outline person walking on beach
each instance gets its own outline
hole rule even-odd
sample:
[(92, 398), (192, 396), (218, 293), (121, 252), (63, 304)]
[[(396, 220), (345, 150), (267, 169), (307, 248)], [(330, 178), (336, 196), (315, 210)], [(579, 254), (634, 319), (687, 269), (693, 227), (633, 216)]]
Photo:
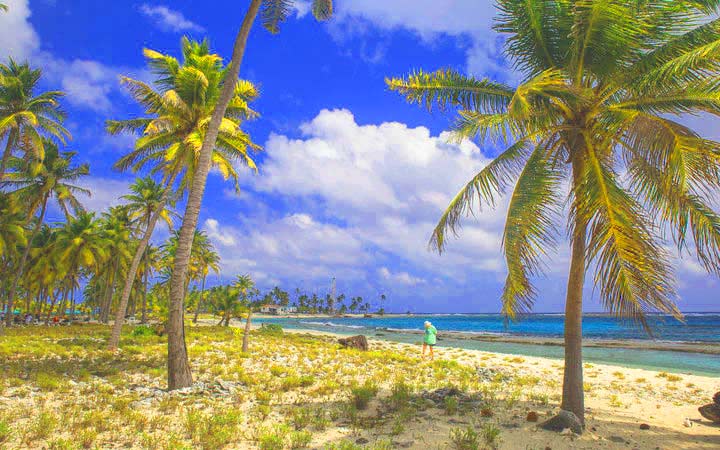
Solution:
[(424, 326), (425, 330), (422, 351), (422, 356), (424, 359), (427, 348), (429, 348), (429, 355), (431, 360), (434, 360), (434, 352), (433, 350), (436, 343), (437, 337), (437, 331), (435, 327), (429, 321), (425, 321)]

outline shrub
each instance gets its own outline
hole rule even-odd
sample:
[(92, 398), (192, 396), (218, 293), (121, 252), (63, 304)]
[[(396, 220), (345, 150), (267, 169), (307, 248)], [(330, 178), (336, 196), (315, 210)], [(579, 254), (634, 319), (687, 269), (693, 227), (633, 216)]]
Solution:
[(500, 438), (501, 430), (494, 423), (488, 423), (483, 426), (482, 432), (482, 436), (484, 440), (486, 445), (491, 448), (497, 448), (500, 442)]
[(295, 431), (290, 433), (289, 437), (290, 445), (291, 449), (307, 448), (312, 440), (312, 434), (306, 430), (302, 431)]
[(401, 381), (396, 383), (392, 386), (391, 393), (390, 397), (388, 398), (389, 406), (392, 410), (398, 410), (403, 408), (408, 405), (410, 401), (412, 393), (411, 387)]
[(455, 428), (450, 430), (450, 442), (453, 449), (460, 450), (476, 450), (480, 449), (480, 436), (472, 427), (468, 426), (467, 428)]
[(278, 324), (265, 323), (259, 330), (259, 332), (264, 335), (273, 336), (283, 336), (283, 328)]
[(132, 337), (142, 337), (153, 336), (157, 335), (156, 331), (151, 327), (146, 325), (141, 325), (134, 327), (131, 333)]
[(6, 442), (10, 439), (11, 435), (11, 430), (9, 424), (4, 420), (0, 420), (0, 444)]
[(288, 431), (286, 426), (277, 426), (273, 428), (261, 431), (258, 437), (258, 447), (262, 450), (284, 450), (286, 446), (285, 445), (286, 438)]
[(449, 396), (444, 398), (444, 408), (447, 414), (449, 415), (453, 415), (457, 413), (458, 409), (458, 401), (457, 397), (451, 396)]
[(362, 385), (351, 388), (351, 397), (353, 405), (359, 410), (363, 410), (367, 408), (370, 401), (374, 398), (377, 393), (378, 389), (373, 383), (368, 380)]

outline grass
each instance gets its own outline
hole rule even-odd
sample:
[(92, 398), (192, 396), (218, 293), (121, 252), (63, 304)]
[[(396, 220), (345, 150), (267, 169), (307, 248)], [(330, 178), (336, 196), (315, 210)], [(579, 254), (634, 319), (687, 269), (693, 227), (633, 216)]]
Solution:
[[(0, 448), (103, 448), (107, 447), (179, 449), (242, 448), (359, 448), (355, 441), (361, 435), (369, 440), (362, 448), (391, 449), (394, 441), (418, 440), (417, 424), (424, 428), (431, 421), (478, 421), (471, 428), (444, 429), (433, 447), (450, 445), (454, 448), (492, 448), (500, 443), (500, 431), (496, 424), (511, 421), (521, 407), (546, 412), (558, 406), (560, 385), (555, 377), (526, 370), (516, 357), (482, 355), (494, 370), (489, 378), (477, 376), (477, 368), (452, 360), (421, 361), (415, 350), (389, 343), (375, 344), (372, 352), (341, 349), (331, 337), (287, 333), (267, 327), (250, 335), (252, 353), (241, 352), (242, 331), (220, 327), (187, 327), (187, 340), (195, 381), (206, 388), (184, 393), (165, 392), (165, 356), (167, 341), (145, 327), (127, 327), (121, 338), (121, 352), (113, 353), (104, 350), (110, 328), (96, 324), (67, 327), (11, 328), (0, 342), (0, 396), (14, 400), (0, 403)], [(685, 385), (677, 375), (658, 374), (668, 382), (662, 394), (676, 401), (686, 401)], [(423, 394), (450, 386), (460, 389), (462, 397), (449, 396), (435, 404)], [(593, 396), (607, 391), (593, 380)], [(617, 407), (625, 407), (616, 394), (612, 399)], [(633, 383), (622, 383), (617, 375), (614, 380), (629, 389)], [(645, 389), (648, 383), (638, 381), (638, 389)], [(522, 367), (507, 366), (505, 361)]]

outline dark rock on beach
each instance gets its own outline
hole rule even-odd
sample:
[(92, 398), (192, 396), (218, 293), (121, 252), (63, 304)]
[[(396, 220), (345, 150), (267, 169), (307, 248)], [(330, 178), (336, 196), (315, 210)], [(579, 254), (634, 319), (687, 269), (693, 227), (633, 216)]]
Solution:
[(346, 348), (352, 348), (364, 351), (367, 351), (369, 347), (367, 339), (364, 335), (359, 335), (350, 337), (338, 339), (339, 344)]
[(701, 415), (706, 419), (716, 424), (720, 424), (720, 392), (717, 392), (713, 397), (713, 403), (702, 406), (698, 409)]
[(546, 430), (560, 432), (566, 429), (570, 429), (574, 434), (581, 434), (583, 430), (582, 424), (579, 418), (573, 413), (569, 411), (561, 410), (557, 415), (539, 425), (539, 427)]

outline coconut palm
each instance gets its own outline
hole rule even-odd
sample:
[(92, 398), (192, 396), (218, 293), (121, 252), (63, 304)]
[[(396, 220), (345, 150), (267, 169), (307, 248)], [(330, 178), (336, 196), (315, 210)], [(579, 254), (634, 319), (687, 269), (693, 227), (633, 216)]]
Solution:
[(13, 152), (19, 150), (38, 160), (42, 160), (44, 156), (46, 140), (42, 139), (43, 135), (54, 137), (64, 143), (70, 134), (62, 125), (64, 114), (59, 107), (59, 100), (64, 94), (58, 91), (48, 91), (36, 95), (37, 85), (41, 77), (41, 71), (37, 69), (31, 69), (27, 63), (19, 65), (11, 58), (7, 65), (0, 63), (0, 141), (5, 139), (5, 146), (0, 163), (0, 181), (3, 179), (8, 161)]
[(27, 222), (26, 215), (15, 196), (4, 192), (0, 192), (0, 258), (6, 258), (16, 253), (18, 247), (27, 247), (27, 241), (24, 227)]
[(201, 309), (203, 305), (206, 279), (211, 270), (218, 275), (220, 271), (220, 257), (205, 233), (196, 236), (193, 245), (198, 248), (198, 267), (201, 279), (201, 287), (193, 321), (193, 323), (197, 323), (198, 317)]
[(221, 316), (221, 318), (218, 324), (223, 326), (228, 327), (231, 319), (241, 313), (242, 303), (240, 299), (240, 294), (237, 288), (231, 285), (225, 285), (223, 286), (218, 286), (212, 289), (211, 297), (213, 300), (213, 305), (215, 312)]
[(564, 204), (569, 206), (569, 232), (572, 250), (565, 314), (565, 367), (561, 409), (573, 412), (584, 422), (582, 359), (582, 308), (585, 274), (589, 266), (595, 269), (594, 281), (604, 308), (617, 317), (627, 318), (648, 328), (647, 312), (659, 312), (682, 317), (674, 302), (673, 272), (663, 245), (662, 230), (667, 226), (680, 250), (686, 248), (691, 235), (699, 261), (716, 274), (720, 271), (720, 216), (709, 206), (720, 185), (720, 146), (678, 122), (673, 115), (698, 112), (720, 114), (720, 85), (716, 76), (720, 63), (720, 21), (707, 16), (720, 6), (720, 1), (600, 1), (500, 0), (496, 29), (507, 35), (505, 53), (524, 74), (524, 81), (515, 88), (494, 81), (464, 76), (452, 70), (413, 73), (407, 77), (387, 80), (390, 88), (404, 95), (409, 102), (458, 108), (457, 137), (477, 137), (484, 142), (508, 143), (508, 147), (460, 190), (440, 219), (432, 235), (430, 245), (439, 251), (445, 249), (448, 232), (458, 233), (461, 217), (478, 207), (492, 206), (499, 196), (512, 187), (503, 243), (508, 273), (502, 297), (503, 311), (510, 320), (531, 309), (536, 293), (530, 278), (543, 272), (543, 259), (555, 245)]
[(96, 272), (100, 271), (100, 265), (108, 261), (109, 250), (114, 250), (106, 232), (104, 232), (101, 221), (96, 220), (94, 213), (80, 212), (76, 218), (70, 218), (58, 232), (50, 250), (55, 257), (57, 271), (60, 275), (59, 279), (62, 287), (63, 304), (69, 295), (74, 305), (74, 293), (79, 283), (79, 279), (85, 271)]
[(250, 300), (250, 295), (255, 292), (255, 282), (248, 273), (244, 275), (240, 275), (236, 278), (235, 285), (239, 293), (241, 302), (244, 304), (247, 310), (246, 321), (243, 337), (242, 346), (242, 352), (248, 352), (249, 348), (249, 335), (251, 328), (251, 318), (253, 310), (253, 306)]
[[(22, 203), (27, 206), (28, 220), (32, 218), (39, 208), (39, 214), (28, 238), (30, 244), (43, 224), (49, 201), (53, 199), (60, 205), (69, 221), (72, 212), (79, 213), (83, 211), (82, 205), (78, 199), (77, 195), (90, 195), (90, 191), (76, 184), (78, 180), (89, 173), (89, 165), (83, 164), (78, 166), (73, 164), (73, 160), (77, 153), (70, 151), (61, 151), (55, 142), (43, 138), (44, 157), (41, 161), (33, 158), (10, 158), (9, 165), (10, 172), (6, 174), (4, 181), (0, 183), (1, 187), (10, 188)], [(17, 267), (13, 283), (8, 294), (8, 303), (12, 305), (20, 281), (25, 274), (26, 264), (31, 247), (27, 245)]]
[[(211, 53), (207, 41), (197, 42), (182, 38), (182, 63), (172, 56), (146, 49), (144, 53), (150, 67), (157, 75), (156, 88), (141, 81), (125, 77), (121, 80), (139, 104), (145, 108), (147, 117), (108, 122), (108, 131), (112, 134), (127, 132), (140, 134), (134, 149), (115, 164), (118, 169), (138, 171), (148, 167), (153, 174), (160, 173), (165, 190), (162, 203), (166, 203), (171, 199), (174, 182), (179, 179), (180, 195), (190, 187), (197, 167), (200, 148), (226, 72), (220, 57)], [(225, 179), (231, 179), (238, 190), (238, 175), (233, 164), (240, 163), (255, 169), (255, 164), (249, 153), (249, 149), (259, 149), (240, 128), (242, 121), (257, 116), (248, 104), (258, 96), (258, 90), (248, 81), (238, 81), (234, 86), (232, 103), (225, 113), (220, 134), (212, 156), (213, 165)], [(110, 349), (116, 348), (119, 341), (120, 330), (136, 273), (157, 221), (163, 213), (158, 208), (148, 222), (130, 267), (120, 299), (119, 324), (115, 326), (108, 345)]]
[[(200, 148), (197, 167), (188, 197), (180, 234), (180, 243), (170, 286), (170, 312), (168, 332), (168, 385), (171, 390), (192, 385), (192, 377), (187, 356), (182, 318), (185, 280), (188, 274), (193, 235), (196, 228), (207, 179), (213, 159), (213, 151), (219, 138), (226, 112), (233, 102), (236, 81), (239, 75), (248, 37), (253, 24), (262, 6), (262, 22), (265, 28), (272, 33), (278, 33), (280, 25), (291, 13), (294, 0), (251, 0), (251, 1), (235, 40), (231, 62), (222, 82), (222, 88), (216, 103)], [(333, 0), (312, 0), (312, 14), (319, 20), (326, 20), (333, 14)]]

